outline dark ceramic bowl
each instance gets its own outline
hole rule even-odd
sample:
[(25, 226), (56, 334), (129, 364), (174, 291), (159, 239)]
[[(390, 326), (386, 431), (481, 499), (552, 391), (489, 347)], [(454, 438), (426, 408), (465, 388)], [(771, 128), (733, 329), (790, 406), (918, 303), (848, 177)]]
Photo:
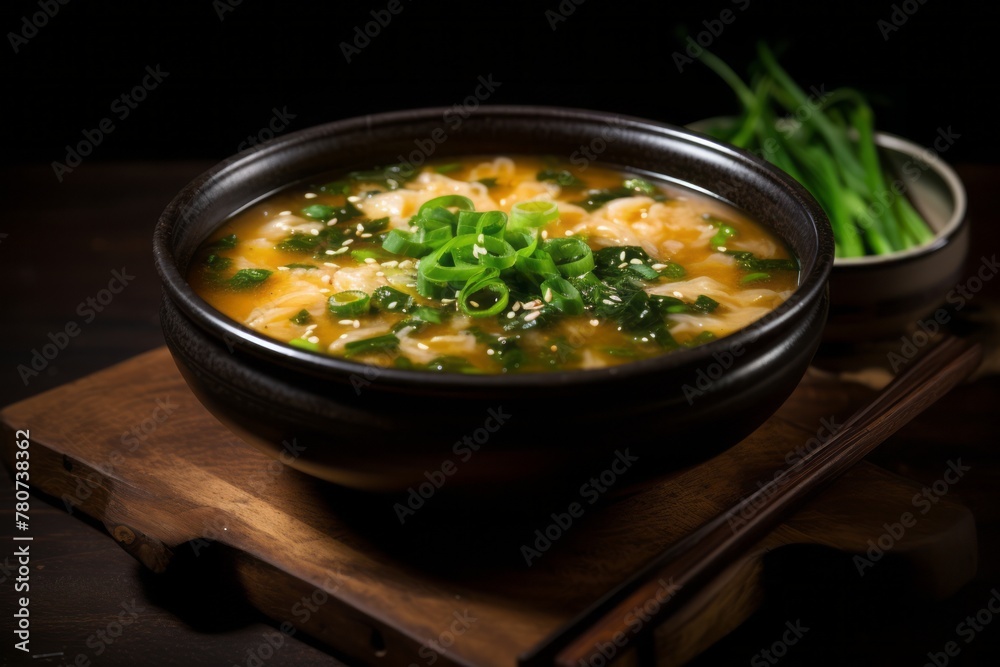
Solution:
[[(818, 204), (790, 178), (757, 158), (676, 127), (604, 113), (541, 107), (484, 107), (459, 122), (444, 109), (422, 109), (339, 121), (290, 134), (224, 161), (188, 185), (165, 210), (155, 230), (155, 262), (163, 284), (161, 322), (169, 348), (192, 390), (214, 415), (250, 444), (277, 456), (294, 467), (327, 480), (358, 489), (391, 491), (431, 484), (458, 489), (498, 490), (560, 478), (579, 484), (620, 460), (639, 459), (631, 469), (651, 472), (691, 463), (731, 446), (766, 420), (795, 388), (819, 344), (827, 313), (827, 280), (833, 261), (832, 233)], [(724, 197), (754, 218), (766, 222), (787, 242), (802, 264), (800, 286), (790, 299), (765, 318), (727, 338), (665, 356), (604, 369), (531, 374), (483, 376), (390, 369), (304, 352), (264, 336), (217, 312), (194, 293), (184, 278), (197, 246), (233, 212), (275, 190), (322, 172), (400, 162), (400, 156), (422, 161), (418, 146), (432, 146), (434, 158), (470, 154), (544, 154), (569, 157), (590, 150), (606, 165), (665, 177)]]

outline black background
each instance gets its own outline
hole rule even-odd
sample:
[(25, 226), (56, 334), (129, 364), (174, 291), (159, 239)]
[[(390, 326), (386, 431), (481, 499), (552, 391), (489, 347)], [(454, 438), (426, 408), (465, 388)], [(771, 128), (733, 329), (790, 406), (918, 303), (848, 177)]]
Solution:
[[(285, 131), (358, 115), (405, 108), (455, 105), (474, 92), (478, 77), (491, 75), (501, 84), (486, 103), (558, 105), (605, 110), (679, 124), (736, 110), (735, 98), (722, 82), (698, 61), (678, 70), (673, 55), (686, 47), (677, 30), (697, 36), (727, 8), (736, 18), (710, 41), (710, 48), (745, 75), (760, 39), (782, 49), (781, 60), (803, 87), (855, 86), (873, 99), (879, 128), (929, 146), (941, 127), (961, 135), (945, 157), (949, 161), (989, 162), (997, 146), (994, 116), (997, 4), (934, 0), (898, 2), (766, 2), (762, 0), (716, 0), (702, 3), (549, 0), (530, 4), (399, 0), (402, 10), (348, 63), (341, 49), (389, 0), (353, 2), (242, 2), (223, 12), (226, 0), (189, 2), (73, 2), (64, 6), (15, 52), (6, 36), (6, 134), (3, 161), (16, 163), (65, 161), (67, 150), (108, 116), (116, 127), (85, 160), (202, 158), (222, 159), (266, 126), (277, 108), (294, 116)], [(112, 101), (141, 82), (148, 65), (170, 74), (124, 121), (111, 112)], [(4, 33), (24, 31), (23, 18), (40, 12), (37, 1), (5, 3)], [(567, 15), (552, 28), (547, 12), (562, 8)], [(898, 29), (885, 31), (895, 13)]]
[[(697, 36), (727, 8), (736, 16), (708, 46), (745, 76), (759, 39), (781, 49), (781, 61), (804, 88), (854, 86), (872, 99), (879, 128), (929, 146), (942, 128), (960, 136), (943, 157), (951, 163), (996, 163), (997, 29), (1000, 5), (942, 0), (820, 2), (710, 1), (701, 3), (546, 0), (530, 4), (399, 0), (403, 9), (348, 63), (341, 49), (389, 0), (350, 2), (243, 2), (220, 14), (224, 0), (176, 2), (68, 2), (14, 53), (9, 37), (40, 11), (38, 1), (6, 1), (2, 9), (3, 139), (0, 160), (10, 168), (65, 162), (67, 151), (107, 117), (116, 126), (84, 160), (87, 165), (107, 161), (222, 160), (265, 129), (278, 108), (292, 117), (284, 133), (353, 116), (407, 108), (460, 105), (486, 76), (500, 83), (488, 104), (541, 104), (597, 109), (679, 124), (738, 110), (730, 89), (699, 62), (678, 70), (673, 56), (686, 48), (679, 29)], [(768, 609), (699, 660), (699, 665), (744, 664), (805, 610), (814, 634), (781, 664), (835, 664), (840, 656), (873, 655), (869, 664), (901, 664), (902, 659), (879, 662), (886, 654), (922, 665), (927, 650), (940, 650), (958, 619), (988, 597), (977, 590), (947, 607), (896, 598), (889, 610), (873, 604), (858, 610), (856, 580), (851, 563), (777, 554), (772, 568), (788, 583)], [(141, 332), (123, 331), (117, 314), (133, 308), (152, 312), (156, 283), (150, 266), (112, 313), (97, 322), (80, 348), (59, 358), (60, 369), (24, 388), (13, 371), (93, 286), (102, 283), (122, 252), (100, 215), (109, 203), (90, 201), (94, 233), (103, 243), (81, 250), (93, 255), (93, 272), (65, 279), (83, 286), (59, 293), (40, 290), (48, 260), (76, 250), (58, 247), (60, 228), (46, 229), (26, 217), (3, 220), (0, 229), (12, 237), (0, 256), (0, 267), (17, 276), (15, 297), (2, 280), (0, 307), (41, 300), (48, 317), (3, 331), (4, 403), (50, 388), (123, 357), (125, 350), (162, 344), (153, 316)], [(118, 119), (111, 105), (156, 66), (170, 75), (124, 119)], [(86, 175), (75, 171), (36, 190), (2, 194), (23, 208), (31, 201), (59, 200)], [(963, 654), (967, 664), (987, 664), (996, 651), (997, 628)], [(866, 601), (898, 595), (891, 581), (867, 584)], [(561, 8), (573, 10), (553, 30), (546, 12)], [(894, 16), (907, 20), (886, 36), (878, 24)], [(125, 195), (116, 204), (125, 214), (138, 207)], [(936, 629), (914, 642), (912, 626)], [(139, 217), (134, 222), (151, 230), (156, 219)], [(813, 573), (794, 569), (798, 561), (812, 563)], [(912, 613), (899, 619), (898, 610), (909, 605)], [(44, 603), (56, 610), (56, 595)]]

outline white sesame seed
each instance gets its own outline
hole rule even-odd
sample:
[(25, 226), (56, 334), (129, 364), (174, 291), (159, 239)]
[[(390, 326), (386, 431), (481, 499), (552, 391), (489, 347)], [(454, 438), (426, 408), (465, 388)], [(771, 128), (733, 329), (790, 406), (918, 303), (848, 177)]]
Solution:
[(291, 215), (291, 211), (285, 210), (287, 211), (281, 211), (279, 214), (280, 216)]
[(365, 231), (364, 226), (361, 222), (356, 225), (356, 231), (360, 233)]
[(616, 295), (611, 295), (609, 298), (614, 301), (619, 303), (622, 301), (620, 297)]
[(377, 264), (377, 260), (373, 258), (369, 257), (364, 260), (365, 264), (371, 265), (373, 264)]
[(620, 254), (620, 261), (625, 261), (626, 259), (626, 251), (624, 250), (622, 250)]
[(591, 325), (595, 327), (599, 326), (600, 322), (598, 319), (592, 319), (589, 321), (590, 325)]
[(354, 202), (360, 201), (360, 197), (356, 195), (352, 195), (348, 197), (347, 196), (347, 200), (353, 203)]
[(622, 269), (627, 267), (628, 265), (628, 263), (627, 262), (623, 262), (619, 264), (617, 268)]
[(317, 197), (317, 194), (310, 192), (309, 193), (305, 193), (304, 197), (307, 199), (312, 199)]
[(323, 262), (324, 266), (339, 268), (339, 265), (336, 264), (331, 262)]
[(629, 261), (630, 264), (635, 265), (641, 264), (644, 262), (638, 258), (634, 258)]
[(525, 315), (524, 319), (527, 323), (528, 322), (532, 321), (541, 315), (539, 311), (534, 311)]
[(339, 339), (343, 339), (348, 337), (348, 333), (347, 335), (346, 333), (339, 336)]
[(643, 342), (649, 342), (649, 339), (646, 337), (642, 337), (641, 340)]
[(377, 271), (375, 275), (378, 277), (384, 277), (385, 273), (381, 271)]
[(422, 343), (417, 343), (417, 347), (423, 350), (428, 350), (429, 348), (426, 344)]
[(513, 305), (512, 308), (512, 312), (516, 312), (520, 309), (522, 305), (520, 301), (516, 301)]
[(362, 238), (371, 238), (373, 235), (370, 233), (366, 232), (359, 235)]
[(311, 343), (316, 344), (318, 344), (320, 340), (318, 336), (311, 336), (306, 339)]
[(331, 220), (326, 222), (326, 226), (333, 226), (336, 224), (337, 220), (335, 219)]
[(286, 266), (282, 266), (278, 267), (279, 272), (280, 271), (286, 271), (290, 270), (290, 268)]
[(410, 268), (413, 266), (413, 262), (410, 260), (405, 260), (401, 262), (400, 262), (398, 266), (398, 268), (405, 269)]
[(656, 264), (651, 265), (651, 268), (658, 271), (667, 268), (667, 264), (658, 263)]
[(354, 239), (349, 238), (349, 239), (344, 240), (341, 245), (346, 247), (347, 246), (354, 242)]
[(566, 230), (564, 235), (568, 237), (573, 236), (574, 233), (573, 230)]
[(547, 230), (543, 230), (541, 233), (541, 238), (543, 239), (547, 239), (548, 237), (548, 232)]
[(338, 321), (338, 324), (345, 325), (353, 325), (354, 321), (353, 319), (343, 319)]
[(509, 319), (513, 319), (516, 315), (516, 314), (513, 310), (507, 313), (507, 318)]
[(332, 255), (336, 254), (334, 250), (326, 250), (325, 253), (327, 255)]
[(614, 302), (608, 299), (602, 299), (602, 303), (603, 303), (606, 305), (614, 305)]
[(683, 294), (679, 291), (674, 290), (673, 295), (674, 296), (677, 298), (683, 298)]
[(387, 306), (387, 309), (391, 310), (395, 308), (398, 304), (398, 301), (392, 301), (394, 302), (390, 302)]
[(479, 304), (477, 302), (470, 300), (469, 303), (472, 307), (477, 308), (479, 307)]
[(456, 300), (452, 298), (442, 298), (441, 301), (442, 304), (448, 304), (452, 303)]
[(547, 303), (552, 301), (553, 295), (551, 288), (547, 288), (545, 294), (543, 298)]
[(385, 268), (394, 268), (398, 266), (399, 262), (396, 260), (391, 260), (382, 263), (381, 266)]
[(353, 328), (357, 329), (360, 328), (360, 321), (358, 320), (354, 320), (353, 323)]
[(719, 246), (717, 249), (718, 252), (726, 253), (727, 249), (725, 246)]
[(495, 354), (495, 350), (491, 349), (487, 349), (486, 353), (488, 356), (492, 356)]
[(319, 234), (319, 230), (315, 229), (311, 229), (310, 231), (309, 229), (309, 233), (314, 236), (318, 236)]

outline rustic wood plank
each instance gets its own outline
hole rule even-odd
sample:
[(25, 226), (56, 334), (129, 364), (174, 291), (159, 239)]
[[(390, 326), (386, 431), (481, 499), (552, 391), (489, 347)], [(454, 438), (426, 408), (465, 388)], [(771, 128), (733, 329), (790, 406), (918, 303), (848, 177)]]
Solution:
[[(103, 522), (117, 541), (146, 566), (161, 572), (178, 558), (197, 559), (210, 549), (223, 556), (212, 560), (261, 611), (355, 659), (398, 665), (425, 663), (432, 650), (444, 664), (507, 665), (656, 554), (750, 492), (784, 466), (786, 455), (816, 436), (821, 423), (795, 399), (804, 392), (817, 401), (825, 395), (811, 375), (784, 409), (739, 445), (701, 466), (616, 488), (590, 508), (527, 568), (519, 547), (533, 539), (539, 515), (508, 497), (493, 506), (466, 507), (443, 496), (439, 506), (422, 510), (413, 526), (400, 526), (390, 507), (399, 497), (372, 496), (334, 488), (279, 465), (238, 440), (209, 415), (188, 390), (165, 349), (161, 348), (3, 410), (4, 429), (32, 428), (32, 485)], [(761, 599), (760, 561), (765, 553), (789, 544), (817, 544), (849, 552), (865, 552), (868, 541), (909, 507), (920, 486), (862, 463), (754, 549), (657, 633), (656, 654), (665, 661), (687, 660), (746, 619)], [(931, 594), (943, 596), (974, 575), (975, 531), (970, 513), (947, 496), (895, 546), (891, 565), (910, 572), (910, 584)], [(542, 515), (561, 509), (558, 502), (543, 508)]]

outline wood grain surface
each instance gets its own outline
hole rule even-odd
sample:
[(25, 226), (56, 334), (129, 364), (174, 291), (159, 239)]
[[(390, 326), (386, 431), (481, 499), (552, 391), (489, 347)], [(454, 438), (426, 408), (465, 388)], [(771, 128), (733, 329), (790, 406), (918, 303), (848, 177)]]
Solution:
[[(680, 472), (628, 479), (633, 461), (625, 441), (610, 455), (607, 468), (592, 471), (608, 488), (599, 495), (472, 498), (489, 521), (468, 522), (467, 497), (449, 497), (445, 486), (402, 524), (394, 507), (406, 494), (378, 496), (337, 489), (293, 471), (248, 447), (219, 424), (189, 391), (166, 350), (161, 348), (3, 410), (5, 460), (13, 460), (14, 433), (31, 425), (31, 485), (77, 511), (97, 519), (123, 548), (154, 572), (165, 572), (178, 551), (196, 559), (210, 548), (226, 552), (214, 576), (233, 578), (236, 591), (282, 627), (304, 633), (359, 661), (404, 666), (430, 659), (443, 664), (507, 666), (660, 552), (725, 511), (781, 471), (791, 471), (790, 456), (832, 436), (829, 420), (806, 427), (812, 417), (795, 413), (794, 401), (736, 447), (700, 465)], [(790, 544), (822, 545), (866, 559), (867, 542), (885, 518), (904, 514), (921, 486), (863, 464), (811, 503), (811, 520), (794, 522), (753, 545), (722, 582), (697, 600), (681, 626), (675, 623), (660, 634), (674, 636), (657, 644), (658, 663), (671, 664), (693, 658), (751, 614), (764, 592), (761, 580), (763, 554)], [(931, 595), (949, 595), (975, 576), (976, 538), (972, 513), (946, 496), (934, 514), (901, 527), (882, 569), (902, 572), (908, 586)], [(843, 513), (861, 493), (869, 500), (854, 516)], [(675, 593), (672, 580), (662, 582), (663, 602)], [(739, 515), (730, 528), (737, 532), (747, 520)], [(804, 380), (813, 392), (820, 380), (811, 375)], [(824, 390), (837, 393), (837, 383), (826, 381)], [(748, 518), (759, 508), (747, 506)]]
[[(947, 599), (909, 588), (898, 568), (874, 567), (859, 578), (855, 565), (840, 553), (809, 545), (769, 551), (759, 566), (768, 592), (758, 612), (691, 662), (695, 665), (771, 664), (762, 657), (798, 621), (810, 630), (781, 657), (781, 665), (921, 665), (956, 640), (962, 656), (951, 664), (993, 665), (1000, 654), (1000, 624), (986, 625), (969, 643), (956, 633), (958, 625), (984, 608), (1000, 581), (1000, 460), (996, 406), (1000, 404), (1000, 376), (983, 375), (944, 398), (868, 458), (883, 469), (929, 487), (941, 478), (949, 460), (959, 458), (972, 469), (945, 495), (972, 510), (977, 527), (979, 566), (975, 578)], [(85, 163), (64, 183), (57, 185), (47, 165), (3, 169), (7, 218), (0, 227), (0, 299), (14, 319), (0, 329), (0, 357), (6, 378), (0, 385), (0, 405), (7, 405), (62, 385), (162, 344), (156, 317), (159, 289), (151, 261), (150, 236), (156, 217), (179, 187), (209, 166), (208, 162), (108, 163)], [(178, 665), (250, 665), (267, 655), (266, 665), (339, 665), (318, 641), (301, 633), (287, 636), (242, 597), (243, 583), (229, 575), (235, 555), (222, 548), (210, 548), (195, 559), (176, 551), (165, 573), (153, 574), (118, 546), (100, 523), (81, 521), (81, 512), (68, 513), (59, 500), (36, 494), (31, 503), (33, 554), (31, 569), (32, 659), (11, 664)], [(822, 351), (811, 374), (817, 379), (838, 381), (840, 393), (823, 392), (822, 385), (804, 384), (792, 399), (798, 424), (808, 432), (822, 417), (842, 417), (871, 397), (872, 368), (886, 367), (886, 354), (901, 342)], [(999, 166), (965, 164), (957, 167), (969, 191), (973, 243), (965, 274), (973, 276), (986, 258), (1000, 250)], [(24, 383), (15, 370), (71, 320), (81, 324), (81, 333), (37, 376)], [(986, 282), (954, 325), (964, 331), (997, 321), (1000, 281)], [(137, 278), (88, 323), (76, 312), (80, 304), (107, 286), (112, 271), (125, 267)], [(14, 602), (10, 549), (0, 557), (0, 613), (10, 620)], [(868, 492), (858, 492), (834, 511), (833, 521), (874, 507)], [(13, 520), (14, 488), (5, 484), (0, 494), (0, 535), (7, 535)], [(722, 633), (712, 628), (689, 623), (676, 630), (687, 644)], [(746, 598), (760, 599), (760, 590), (729, 588), (721, 608), (740, 608)], [(140, 613), (119, 635), (101, 637), (129, 604)], [(826, 514), (811, 507), (794, 519), (807, 525), (827, 521)], [(469, 508), (465, 522), (476, 527), (490, 518)], [(877, 539), (885, 530), (873, 517), (867, 539)], [(792, 542), (801, 529), (795, 522), (781, 528)], [(900, 508), (885, 508), (882, 521), (898, 519)], [(58, 415), (48, 414), (29, 427), (47, 427)], [(934, 555), (916, 568), (931, 567), (948, 553)], [(621, 530), (613, 536), (627, 546), (631, 537)], [(9, 643), (2, 645), (0, 659), (10, 659)], [(267, 576), (266, 567), (257, 565), (254, 576)], [(943, 505), (933, 504), (927, 514), (934, 517)], [(658, 635), (657, 641), (673, 641), (671, 633)]]

